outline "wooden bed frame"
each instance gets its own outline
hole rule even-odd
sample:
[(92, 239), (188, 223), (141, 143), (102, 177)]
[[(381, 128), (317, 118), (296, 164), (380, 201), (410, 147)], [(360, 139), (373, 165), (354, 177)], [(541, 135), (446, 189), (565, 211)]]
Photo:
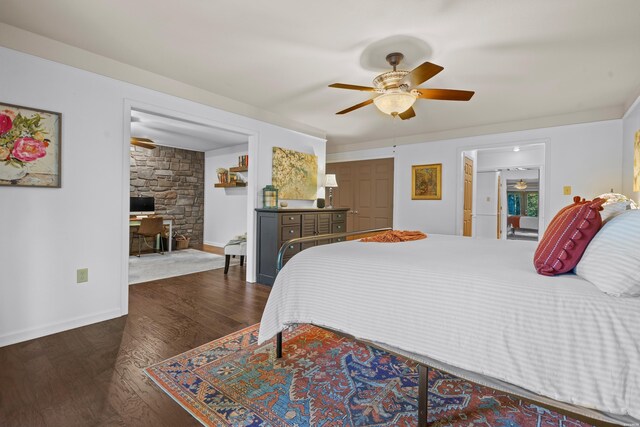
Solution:
[[(290, 245), (321, 240), (332, 239), (343, 237), (349, 237), (375, 234), (390, 230), (392, 228), (380, 228), (361, 231), (325, 234), (291, 239), (283, 243), (279, 250), (277, 257), (277, 273), (282, 269), (283, 259), (285, 253)], [(418, 364), (418, 427), (427, 427), (428, 405), (428, 377), (431, 367), (420, 361), (408, 358)], [(619, 426), (619, 424), (609, 422), (594, 418), (559, 407), (552, 404), (521, 396), (512, 392), (508, 392), (513, 396), (526, 402), (534, 404), (580, 421), (588, 423), (598, 427), (606, 427)], [(276, 358), (282, 358), (283, 333), (279, 332), (276, 336)], [(385, 351), (389, 352), (389, 349), (381, 348), (375, 344), (368, 341), (359, 340), (367, 344)], [(326, 327), (321, 327), (336, 333), (345, 336), (342, 332), (332, 330)], [(537, 395), (552, 402), (554, 400), (541, 395)], [(558, 401), (559, 406), (563, 403)], [(401, 356), (407, 358), (406, 354)], [(503, 390), (498, 391), (508, 393)]]

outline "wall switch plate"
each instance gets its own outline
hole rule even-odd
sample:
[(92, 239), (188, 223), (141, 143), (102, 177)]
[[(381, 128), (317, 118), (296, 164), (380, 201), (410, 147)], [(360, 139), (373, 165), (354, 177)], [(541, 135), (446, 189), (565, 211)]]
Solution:
[(88, 268), (77, 269), (77, 283), (84, 283), (88, 282)]
[(572, 187), (570, 186), (564, 186), (563, 189), (563, 194), (566, 195), (571, 195), (572, 193)]

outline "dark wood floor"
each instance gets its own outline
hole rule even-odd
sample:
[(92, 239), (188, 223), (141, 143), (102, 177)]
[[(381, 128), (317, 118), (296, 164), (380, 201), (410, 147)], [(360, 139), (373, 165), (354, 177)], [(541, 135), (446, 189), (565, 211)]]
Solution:
[(143, 372), (142, 368), (259, 322), (270, 288), (263, 285), (246, 283), (244, 279), (245, 269), (233, 265), (226, 277), (221, 269), (131, 286), (129, 315), (119, 318), (10, 346), (0, 348), (0, 426), (107, 426), (116, 425), (139, 426), (199, 426), (198, 422), (158, 388)]

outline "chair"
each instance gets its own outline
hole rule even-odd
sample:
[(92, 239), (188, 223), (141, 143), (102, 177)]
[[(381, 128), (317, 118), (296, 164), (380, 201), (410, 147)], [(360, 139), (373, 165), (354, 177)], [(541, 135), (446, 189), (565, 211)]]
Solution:
[(240, 266), (243, 266), (244, 262), (244, 258), (246, 255), (246, 236), (238, 236), (225, 245), (224, 249), (225, 257), (225, 261), (224, 274), (226, 275), (228, 272), (231, 257), (240, 256)]
[[(151, 237), (155, 239), (158, 235), (163, 233), (163, 217), (154, 217), (152, 218), (143, 218), (137, 231), (133, 232), (133, 236), (138, 238), (138, 252), (137, 256), (140, 257), (141, 253), (141, 240), (144, 240), (145, 245), (148, 247), (155, 248), (155, 245), (149, 245), (146, 240), (147, 237)], [(164, 254), (164, 249), (163, 240), (164, 239), (160, 238), (160, 246), (161, 254)]]

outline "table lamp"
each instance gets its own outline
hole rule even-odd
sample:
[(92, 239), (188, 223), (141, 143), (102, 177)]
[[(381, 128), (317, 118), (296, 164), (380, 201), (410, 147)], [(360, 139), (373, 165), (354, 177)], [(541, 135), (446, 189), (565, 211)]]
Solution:
[(337, 188), (338, 186), (336, 179), (336, 175), (334, 174), (326, 174), (324, 184), (325, 188), (329, 188), (329, 208), (333, 208), (333, 188)]

